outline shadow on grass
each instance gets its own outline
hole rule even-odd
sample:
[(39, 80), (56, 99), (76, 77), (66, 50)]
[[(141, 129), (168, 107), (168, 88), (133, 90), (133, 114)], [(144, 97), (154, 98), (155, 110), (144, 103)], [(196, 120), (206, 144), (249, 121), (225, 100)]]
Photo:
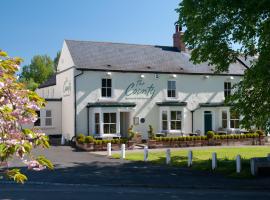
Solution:
[[(250, 168), (250, 159), (246, 159), (242, 158), (241, 161), (241, 173), (236, 173), (236, 161), (232, 159), (224, 158), (218, 158), (217, 165), (217, 167), (213, 172), (212, 167), (212, 163), (211, 159), (202, 160), (194, 156), (193, 158), (192, 167), (189, 168), (200, 171), (205, 171), (224, 175), (229, 177), (238, 178), (252, 179), (255, 178), (251, 175)], [(188, 168), (187, 163), (188, 162), (187, 157), (183, 156), (171, 156), (171, 163), (170, 165), (177, 167), (181, 167)], [(165, 156), (158, 156), (154, 158), (150, 156), (150, 162), (154, 164), (163, 165), (165, 165), (166, 161), (166, 160)], [(115, 158), (119, 158), (119, 156), (115, 156)], [(129, 159), (128, 155), (127, 157), (128, 161)], [(134, 160), (135, 159), (130, 159), (130, 160)]]

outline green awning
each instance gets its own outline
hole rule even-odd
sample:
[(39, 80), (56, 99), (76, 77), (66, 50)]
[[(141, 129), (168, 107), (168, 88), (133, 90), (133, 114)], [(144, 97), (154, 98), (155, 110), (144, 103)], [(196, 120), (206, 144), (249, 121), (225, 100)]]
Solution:
[(135, 103), (123, 102), (96, 102), (94, 103), (88, 103), (87, 107), (135, 107), (136, 105)]
[(172, 101), (166, 101), (162, 102), (157, 102), (156, 104), (159, 106), (186, 106), (187, 104), (187, 102)]

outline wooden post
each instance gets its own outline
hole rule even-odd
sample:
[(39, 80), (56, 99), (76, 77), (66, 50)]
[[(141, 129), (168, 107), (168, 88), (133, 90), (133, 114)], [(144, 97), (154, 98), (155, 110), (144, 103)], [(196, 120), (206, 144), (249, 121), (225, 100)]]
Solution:
[(236, 157), (236, 172), (239, 173), (241, 172), (241, 157), (242, 156), (238, 155)]
[(215, 170), (217, 167), (217, 155), (214, 151), (214, 153), (212, 153), (212, 170)]
[(189, 150), (188, 153), (188, 167), (191, 167), (192, 165), (193, 154), (192, 150)]
[(145, 162), (148, 161), (148, 147), (146, 145), (144, 148), (144, 160)]
[(111, 156), (111, 143), (107, 143), (107, 156)]
[(122, 144), (121, 147), (121, 159), (125, 159), (125, 144)]
[(166, 164), (170, 164), (171, 160), (171, 153), (170, 149), (167, 149), (166, 152)]

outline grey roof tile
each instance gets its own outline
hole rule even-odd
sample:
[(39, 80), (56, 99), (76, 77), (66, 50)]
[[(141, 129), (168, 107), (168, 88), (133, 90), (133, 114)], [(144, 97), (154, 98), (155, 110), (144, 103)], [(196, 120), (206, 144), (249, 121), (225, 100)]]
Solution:
[[(190, 60), (190, 52), (179, 52), (176, 48), (165, 46), (143, 45), (117, 43), (99, 42), (83, 41), (65, 40), (77, 69), (105, 70), (118, 71), (141, 72), (152, 72), (169, 73), (214, 74), (214, 67), (207, 64), (209, 63), (193, 64)], [(220, 74), (228, 74), (243, 75), (246, 68), (239, 61), (230, 65), (228, 72), (224, 72)]]

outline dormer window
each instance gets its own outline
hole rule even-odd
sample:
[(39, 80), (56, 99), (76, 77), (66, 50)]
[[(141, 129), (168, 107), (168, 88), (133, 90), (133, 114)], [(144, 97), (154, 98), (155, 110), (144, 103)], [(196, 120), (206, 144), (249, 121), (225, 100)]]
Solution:
[(112, 89), (112, 80), (108, 78), (104, 78), (103, 80), (102, 78), (102, 86), (101, 93), (102, 97), (109, 98), (112, 96), (111, 87)]

